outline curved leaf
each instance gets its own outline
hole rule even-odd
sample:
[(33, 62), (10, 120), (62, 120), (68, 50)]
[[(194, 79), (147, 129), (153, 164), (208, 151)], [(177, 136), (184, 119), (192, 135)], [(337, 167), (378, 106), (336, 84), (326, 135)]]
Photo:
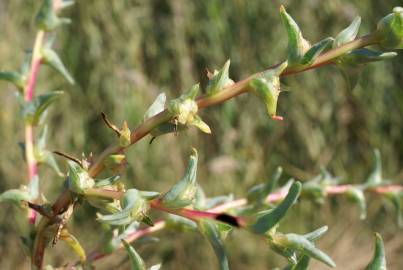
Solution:
[(24, 104), (22, 108), (22, 113), (26, 122), (29, 123), (33, 125), (37, 125), (39, 121), (41, 116), (49, 106), (50, 105), (58, 98), (63, 94), (63, 91), (52, 91), (52, 92), (41, 95), (35, 97), (29, 102)]
[(359, 28), (361, 23), (361, 17), (357, 16), (358, 17), (355, 17), (351, 24), (337, 35), (334, 42), (334, 46), (332, 47), (338, 47), (346, 43), (350, 42), (354, 40), (358, 33)]
[(381, 235), (377, 233), (375, 233), (375, 248), (373, 257), (371, 261), (364, 270), (386, 270), (386, 261), (384, 247)]
[(281, 203), (273, 209), (267, 210), (263, 212), (257, 217), (255, 222), (251, 226), (250, 224), (250, 229), (255, 233), (259, 234), (263, 234), (275, 226), (285, 215), (288, 210), (295, 202), (300, 195), (301, 187), (301, 182), (294, 182), (290, 188), (287, 195)]
[(145, 264), (143, 260), (140, 256), (135, 250), (126, 240), (122, 239), (122, 242), (128, 254), (132, 270), (146, 270), (146, 268)]

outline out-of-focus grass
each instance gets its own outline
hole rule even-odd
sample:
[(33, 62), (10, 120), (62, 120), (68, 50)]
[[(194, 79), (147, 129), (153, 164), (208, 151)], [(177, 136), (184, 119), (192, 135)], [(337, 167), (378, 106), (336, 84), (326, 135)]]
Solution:
[[(228, 1), (204, 0), (102, 1), (80, 1), (67, 12), (74, 22), (58, 31), (56, 47), (78, 83), (74, 86), (67, 85), (62, 78), (45, 67), (41, 70), (36, 93), (51, 89), (64, 89), (67, 95), (49, 112), (50, 148), (80, 156), (82, 151), (98, 153), (114, 140), (113, 133), (104, 126), (98, 114), (104, 110), (117, 124), (127, 119), (132, 127), (141, 121), (143, 113), (159, 92), (165, 91), (169, 97), (174, 97), (197, 81), (206, 84), (205, 68), (219, 68), (229, 57), (231, 61), (230, 75), (233, 79), (238, 80), (285, 58), (286, 37), (278, 15), (278, 6), (283, 3), (299, 23), (308, 39), (316, 41), (327, 36), (334, 36), (359, 13), (363, 19), (360, 33), (364, 34), (374, 28), (378, 19), (390, 12), (400, 1), (288, 1), (242, 0)], [(221, 106), (200, 112), (213, 130), (213, 137), (191, 130), (176, 137), (168, 136), (159, 138), (151, 145), (144, 139), (128, 152), (129, 167), (125, 179), (128, 184), (140, 189), (166, 191), (182, 173), (191, 146), (198, 148), (201, 156), (198, 180), (208, 195), (233, 194), (241, 197), (248, 186), (268, 178), (276, 166), (282, 165), (288, 175), (305, 181), (323, 167), (351, 182), (362, 182), (370, 170), (373, 147), (381, 148), (385, 177), (402, 180), (403, 147), (400, 141), (403, 134), (402, 54), (390, 62), (373, 64), (365, 68), (359, 84), (353, 92), (347, 90), (342, 77), (335, 68), (329, 67), (284, 79), (284, 88), (290, 91), (281, 94), (278, 113), (286, 118), (280, 123), (268, 120), (261, 103), (253, 96), (242, 96)], [(348, 209), (342, 200), (317, 208), (306, 202), (295, 209), (284, 223), (283, 230), (303, 232), (327, 223), (330, 227), (329, 235), (318, 243), (335, 258), (341, 269), (359, 269), (369, 260), (372, 244), (371, 231), (378, 230), (385, 236), (390, 270), (403, 267), (401, 256), (402, 248), (396, 241), (403, 235), (391, 221), (392, 217), (375, 197), (371, 197), (369, 220), (361, 223), (356, 212), (338, 209)], [(26, 181), (23, 161), (17, 143), (23, 139), (22, 124), (11, 86), (0, 81), (0, 150), (0, 191), (19, 186)], [(18, 69), (23, 50), (31, 46), (34, 38), (33, 17), (38, 1), (4, 0), (0, 2), (0, 69)], [(162, 242), (141, 247), (139, 251), (148, 262), (163, 262), (165, 269), (214, 269), (216, 261), (210, 248), (197, 234), (159, 233)], [(28, 265), (21, 257), (18, 235), (27, 230), (22, 212), (3, 204), (0, 213), (0, 269), (24, 269)], [(231, 269), (265, 269), (285, 262), (268, 251), (264, 243), (241, 231), (227, 242)], [(94, 220), (94, 211), (89, 206), (78, 210), (69, 226), (88, 250), (95, 245), (100, 227)], [(54, 200), (59, 193), (62, 181), (46, 168), (40, 169), (41, 183), (49, 200)], [(74, 256), (61, 244), (48, 253), (48, 260), (62, 264)], [(101, 269), (110, 269), (122, 259), (123, 255), (106, 260)]]

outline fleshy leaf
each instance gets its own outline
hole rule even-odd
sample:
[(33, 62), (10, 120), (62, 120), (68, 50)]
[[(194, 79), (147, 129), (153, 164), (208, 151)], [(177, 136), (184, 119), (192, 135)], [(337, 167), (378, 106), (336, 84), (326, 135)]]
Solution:
[[(131, 223), (134, 221), (147, 221), (146, 214), (148, 212), (149, 206), (145, 198), (141, 197), (141, 192), (135, 189), (128, 189), (125, 193), (120, 201), (122, 210), (116, 213), (109, 215), (99, 215), (98, 218), (99, 221), (107, 223), (111, 225), (126, 225)], [(146, 220), (142, 219), (146, 218)]]
[(369, 187), (374, 187), (380, 185), (382, 182), (382, 166), (380, 152), (378, 149), (375, 149), (374, 152), (374, 157), (373, 168), (372, 172), (368, 178), (365, 184)]
[(94, 187), (99, 188), (108, 186), (112, 186), (116, 184), (119, 181), (120, 177), (119, 175), (115, 175), (117, 176), (112, 176), (105, 179), (98, 180), (98, 178), (96, 181)]
[(353, 41), (356, 37), (358, 33), (359, 28), (361, 23), (361, 17), (357, 16), (358, 17), (355, 17), (351, 24), (337, 35), (335, 39), (333, 47), (338, 47), (346, 43)]
[(85, 170), (75, 162), (69, 160), (68, 162), (67, 160), (69, 171), (67, 183), (68, 188), (73, 192), (79, 194), (85, 194), (86, 189), (94, 187), (95, 183), (95, 181), (89, 176), (87, 171)]
[(18, 89), (18, 90), (22, 92), (24, 88), (26, 79), (24, 76), (17, 72), (2, 71), (2, 73), (0, 70), (0, 80), (8, 81), (9, 82), (15, 85)]
[(247, 195), (248, 202), (252, 203), (256, 203), (260, 204), (263, 203), (267, 196), (270, 194), (277, 183), (281, 176), (283, 171), (281, 167), (278, 167), (275, 172), (267, 182), (263, 184), (256, 185), (249, 189)]
[(284, 268), (283, 270), (307, 270), (309, 265), (310, 259), (310, 257), (305, 255), (299, 257), (296, 264), (291, 264)]
[(215, 71), (212, 77), (209, 81), (206, 88), (207, 95), (213, 95), (221, 90), (227, 86), (232, 84), (234, 83), (229, 77), (229, 72), (230, 60), (227, 60), (227, 61), (224, 65), (220, 71)]
[(196, 179), (197, 175), (197, 165), (198, 157), (197, 150), (193, 148), (192, 153), (189, 160), (185, 174), (167, 193), (165, 193), (161, 199), (162, 204), (166, 207), (171, 208), (181, 208), (192, 204), (195, 198), (197, 187)]
[(268, 210), (258, 213), (256, 220), (251, 226), (250, 224), (250, 229), (255, 233), (260, 234), (264, 234), (276, 225), (285, 215), (288, 210), (295, 202), (299, 196), (301, 189), (301, 182), (294, 182), (291, 186), (289, 190), (287, 195), (281, 203), (273, 209)]
[(50, 48), (43, 48), (41, 52), (42, 56), (42, 62), (48, 65), (61, 74), (70, 84), (74, 84), (75, 83), (73, 78), (66, 68), (58, 55), (55, 51)]
[(403, 226), (402, 208), (401, 204), (401, 200), (403, 196), (403, 193), (398, 191), (396, 192), (391, 191), (391, 192), (384, 193), (384, 195), (393, 205), (395, 209), (395, 213), (396, 221), (399, 227), (402, 228)]
[(128, 254), (132, 270), (146, 270), (146, 268), (145, 264), (143, 260), (140, 256), (135, 250), (126, 240), (122, 239), (122, 242), (124, 246), (126, 251)]
[(285, 234), (277, 233), (271, 237), (273, 237), (273, 242), (280, 246), (293, 250), (302, 254), (316, 259), (322, 262), (331, 267), (335, 267), (336, 266), (332, 259), (327, 255), (323, 252), (317, 248), (315, 246), (311, 241), (307, 240), (304, 236), (290, 233), (291, 234)]
[(280, 6), (280, 14), (282, 22), (286, 29), (288, 37), (288, 62), (290, 66), (296, 64), (298, 64), (306, 52), (309, 50), (310, 46), (309, 42), (303, 38), (301, 31), (298, 25), (289, 14), (285, 10), (284, 6)]
[(225, 254), (223, 239), (217, 226), (213, 221), (206, 219), (200, 219), (198, 223), (200, 232), (206, 237), (212, 246), (216, 255), (218, 259), (220, 269), (223, 270), (229, 270), (228, 262), (227, 258)]
[(280, 93), (280, 83), (279, 76), (283, 70), (287, 67), (287, 61), (275, 68), (267, 71), (263, 75), (255, 78), (251, 80), (250, 85), (255, 95), (262, 99), (265, 104), (268, 115), (272, 118), (276, 117), (277, 105), (278, 97)]
[(315, 44), (306, 52), (302, 58), (299, 63), (302, 65), (308, 65), (312, 64), (317, 57), (324, 51), (330, 47), (334, 40), (333, 38), (329, 37), (322, 40)]
[(0, 195), (0, 203), (2, 202), (6, 202), (6, 201), (14, 203), (18, 206), (21, 206), (21, 202), (24, 201), (29, 201), (31, 197), (28, 191), (26, 190), (15, 189), (11, 189), (4, 192)]
[(152, 266), (148, 269), (151, 270), (157, 270), (161, 269), (162, 265), (163, 264), (157, 264)]
[(43, 0), (42, 4), (37, 14), (35, 19), (37, 27), (42, 30), (45, 31), (51, 31), (62, 24), (70, 23), (71, 21), (70, 19), (66, 18), (60, 18), (57, 14), (53, 7), (53, 1), (51, 0)]
[(33, 125), (37, 125), (42, 115), (49, 106), (50, 105), (58, 98), (63, 94), (63, 91), (54, 91), (49, 93), (48, 93), (34, 97), (30, 102), (24, 104), (22, 108), (22, 113), (26, 122), (29, 123)]
[(385, 270), (387, 269), (386, 264), (386, 260), (385, 255), (384, 246), (381, 235), (377, 233), (375, 233), (375, 248), (373, 257), (371, 261), (364, 270)]
[(119, 141), (119, 145), (122, 147), (127, 147), (131, 145), (131, 130), (130, 130), (126, 121), (124, 121), (122, 129), (118, 132), (120, 132)]
[(391, 49), (403, 49), (403, 7), (395, 7), (392, 13), (381, 19), (377, 26), (377, 30), (375, 33), (380, 45), (384, 48)]
[(328, 226), (323, 226), (309, 233), (304, 234), (303, 237), (304, 237), (311, 242), (316, 240), (323, 236), (327, 231), (328, 230)]
[(201, 130), (203, 132), (209, 134), (211, 134), (211, 130), (209, 126), (197, 115), (195, 115), (193, 121), (192, 120), (189, 124), (194, 126)]
[(166, 98), (166, 94), (164, 93), (162, 93), (158, 95), (152, 104), (147, 110), (144, 116), (144, 120), (145, 120), (154, 116), (161, 112), (165, 109)]
[(38, 163), (42, 163), (47, 165), (51, 168), (56, 172), (58, 176), (64, 176), (64, 175), (61, 171), (52, 153), (46, 149), (46, 143), (47, 133), (48, 129), (46, 124), (42, 129), (36, 144), (35, 151), (34, 150), (35, 159)]
[(397, 56), (397, 52), (379, 52), (370, 50), (365, 48), (360, 48), (362, 49), (357, 49), (352, 51), (344, 56), (343, 57), (343, 62), (346, 63), (350, 63), (353, 65), (359, 65), (377, 61), (382, 61), (391, 59)]
[(356, 203), (359, 208), (360, 212), (360, 219), (362, 220), (366, 218), (366, 201), (363, 190), (360, 189), (355, 187), (351, 187), (353, 188), (348, 189), (346, 193), (346, 194), (351, 201), (355, 203)]
[(84, 249), (81, 245), (76, 237), (68, 232), (67, 230), (63, 229), (60, 236), (60, 239), (68, 244), (73, 251), (79, 256), (81, 263), (85, 262), (86, 258), (85, 250)]

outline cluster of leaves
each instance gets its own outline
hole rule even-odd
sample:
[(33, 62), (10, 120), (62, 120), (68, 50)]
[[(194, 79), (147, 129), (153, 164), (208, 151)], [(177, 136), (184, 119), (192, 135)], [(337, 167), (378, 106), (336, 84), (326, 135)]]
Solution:
[[(218, 257), (220, 270), (230, 269), (225, 253), (224, 241), (234, 229), (244, 229), (264, 239), (270, 249), (286, 258), (289, 264), (285, 269), (307, 269), (310, 259), (316, 259), (331, 267), (336, 266), (331, 258), (315, 246), (314, 242), (328, 230), (326, 226), (305, 234), (285, 233), (279, 231), (280, 223), (288, 211), (302, 195), (320, 203), (340, 183), (326, 171), (304, 184), (291, 180), (279, 190), (287, 194), (276, 206), (267, 200), (275, 188), (281, 176), (281, 169), (277, 170), (269, 182), (252, 187), (247, 194), (247, 204), (231, 209), (226, 214), (207, 211), (220, 203), (231, 203), (234, 199), (227, 197), (207, 198), (197, 180), (198, 152), (193, 148), (184, 176), (167, 192), (145, 191), (125, 187), (120, 180), (120, 172), (126, 163), (123, 149), (132, 144), (132, 133), (125, 121), (121, 130), (104, 117), (105, 123), (118, 135), (119, 153), (108, 155), (101, 164), (113, 174), (105, 179), (96, 179), (90, 172), (90, 161), (68, 157), (68, 172), (63, 185), (71, 194), (73, 204), (62, 213), (54, 213), (44, 197), (39, 200), (39, 178), (32, 179), (28, 187), (9, 190), (0, 195), (0, 201), (11, 201), (23, 206), (29, 206), (51, 221), (39, 221), (38, 231), (46, 227), (46, 243), (56, 244), (58, 239), (66, 241), (78, 255), (83, 266), (91, 264), (79, 242), (65, 227), (75, 205), (86, 202), (98, 210), (97, 220), (108, 225), (110, 233), (105, 242), (103, 253), (108, 254), (123, 246), (126, 250), (133, 269), (146, 269), (145, 263), (134, 249), (125, 239), (140, 229), (140, 223), (153, 227), (154, 223), (148, 214), (152, 208), (171, 214), (166, 221), (171, 228), (199, 231), (210, 243)], [(282, 6), (279, 13), (288, 34), (288, 51), (287, 60), (261, 73), (254, 75), (248, 82), (246, 88), (264, 102), (269, 117), (276, 120), (282, 119), (277, 113), (277, 105), (280, 92), (280, 76), (288, 71), (298, 72), (313, 67), (321, 56), (336, 52), (356, 39), (361, 18), (357, 18), (334, 38), (327, 38), (312, 45), (304, 38), (299, 27)], [(164, 134), (183, 131), (193, 125), (206, 133), (212, 133), (209, 127), (197, 114), (199, 109), (197, 98), (199, 91), (199, 83), (177, 98), (167, 101), (166, 94), (160, 94), (144, 115), (144, 124), (165, 112), (168, 120), (151, 127), (149, 133), (154, 138)], [(56, 170), (57, 175), (62, 175), (51, 153), (46, 148), (46, 127), (43, 123), (45, 113), (50, 104), (61, 95), (62, 91), (54, 91), (36, 97), (29, 101), (22, 99), (30, 72), (29, 63), (32, 59), (28, 58), (19, 72), (0, 72), (0, 78), (12, 82), (17, 88), (17, 96), (20, 101), (22, 115), (26, 123), (43, 128), (35, 150), (35, 158), (38, 163), (46, 163)], [(65, 77), (68, 82), (75, 83), (52, 46), (54, 39), (49, 32), (70, 21), (57, 15), (61, 9), (72, 4), (72, 1), (60, 1), (44, 0), (36, 18), (37, 28), (48, 35), (47, 41), (40, 49), (40, 63), (47, 64)], [(368, 37), (367, 45), (376, 43), (387, 49), (403, 49), (403, 8), (395, 8), (392, 13), (381, 20), (376, 31)], [(326, 61), (337, 65), (349, 76), (366, 63), (388, 59), (397, 55), (393, 52), (375, 52), (365, 48), (357, 49), (352, 48), (331, 57)], [(375, 151), (375, 168), (363, 185), (345, 185), (342, 193), (358, 204), (363, 219), (366, 215), (365, 191), (372, 191), (387, 185), (382, 177), (379, 151)], [(207, 73), (209, 80), (206, 91), (206, 98), (214, 99), (235, 84), (229, 77), (229, 60), (222, 69)], [(375, 254), (367, 269), (385, 269), (385, 261), (382, 240), (377, 233)], [(398, 223), (402, 224), (401, 211), (402, 190), (398, 189), (381, 193), (395, 205)], [(23, 240), (29, 253), (34, 254), (34, 239), (30, 237)], [(159, 269), (161, 265), (154, 265), (150, 269)], [(355, 81), (349, 77), (349, 82), (352, 86)]]

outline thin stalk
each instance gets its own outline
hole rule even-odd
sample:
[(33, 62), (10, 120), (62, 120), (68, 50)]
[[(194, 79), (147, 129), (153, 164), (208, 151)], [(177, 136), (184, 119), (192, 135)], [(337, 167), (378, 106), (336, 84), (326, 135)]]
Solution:
[[(25, 88), (24, 89), (24, 98), (25, 102), (32, 102), (33, 94), (36, 82), (37, 74), (40, 66), (41, 58), (40, 50), (42, 46), (44, 38), (44, 31), (38, 31), (36, 37), (34, 45), (33, 53), (30, 70)], [(27, 162), (28, 180), (29, 182), (35, 177), (37, 177), (37, 163), (34, 156), (34, 133), (32, 124), (26, 123), (25, 126), (25, 157)], [(30, 224), (34, 224), (36, 219), (36, 212), (30, 208), (28, 211), (28, 219)]]

